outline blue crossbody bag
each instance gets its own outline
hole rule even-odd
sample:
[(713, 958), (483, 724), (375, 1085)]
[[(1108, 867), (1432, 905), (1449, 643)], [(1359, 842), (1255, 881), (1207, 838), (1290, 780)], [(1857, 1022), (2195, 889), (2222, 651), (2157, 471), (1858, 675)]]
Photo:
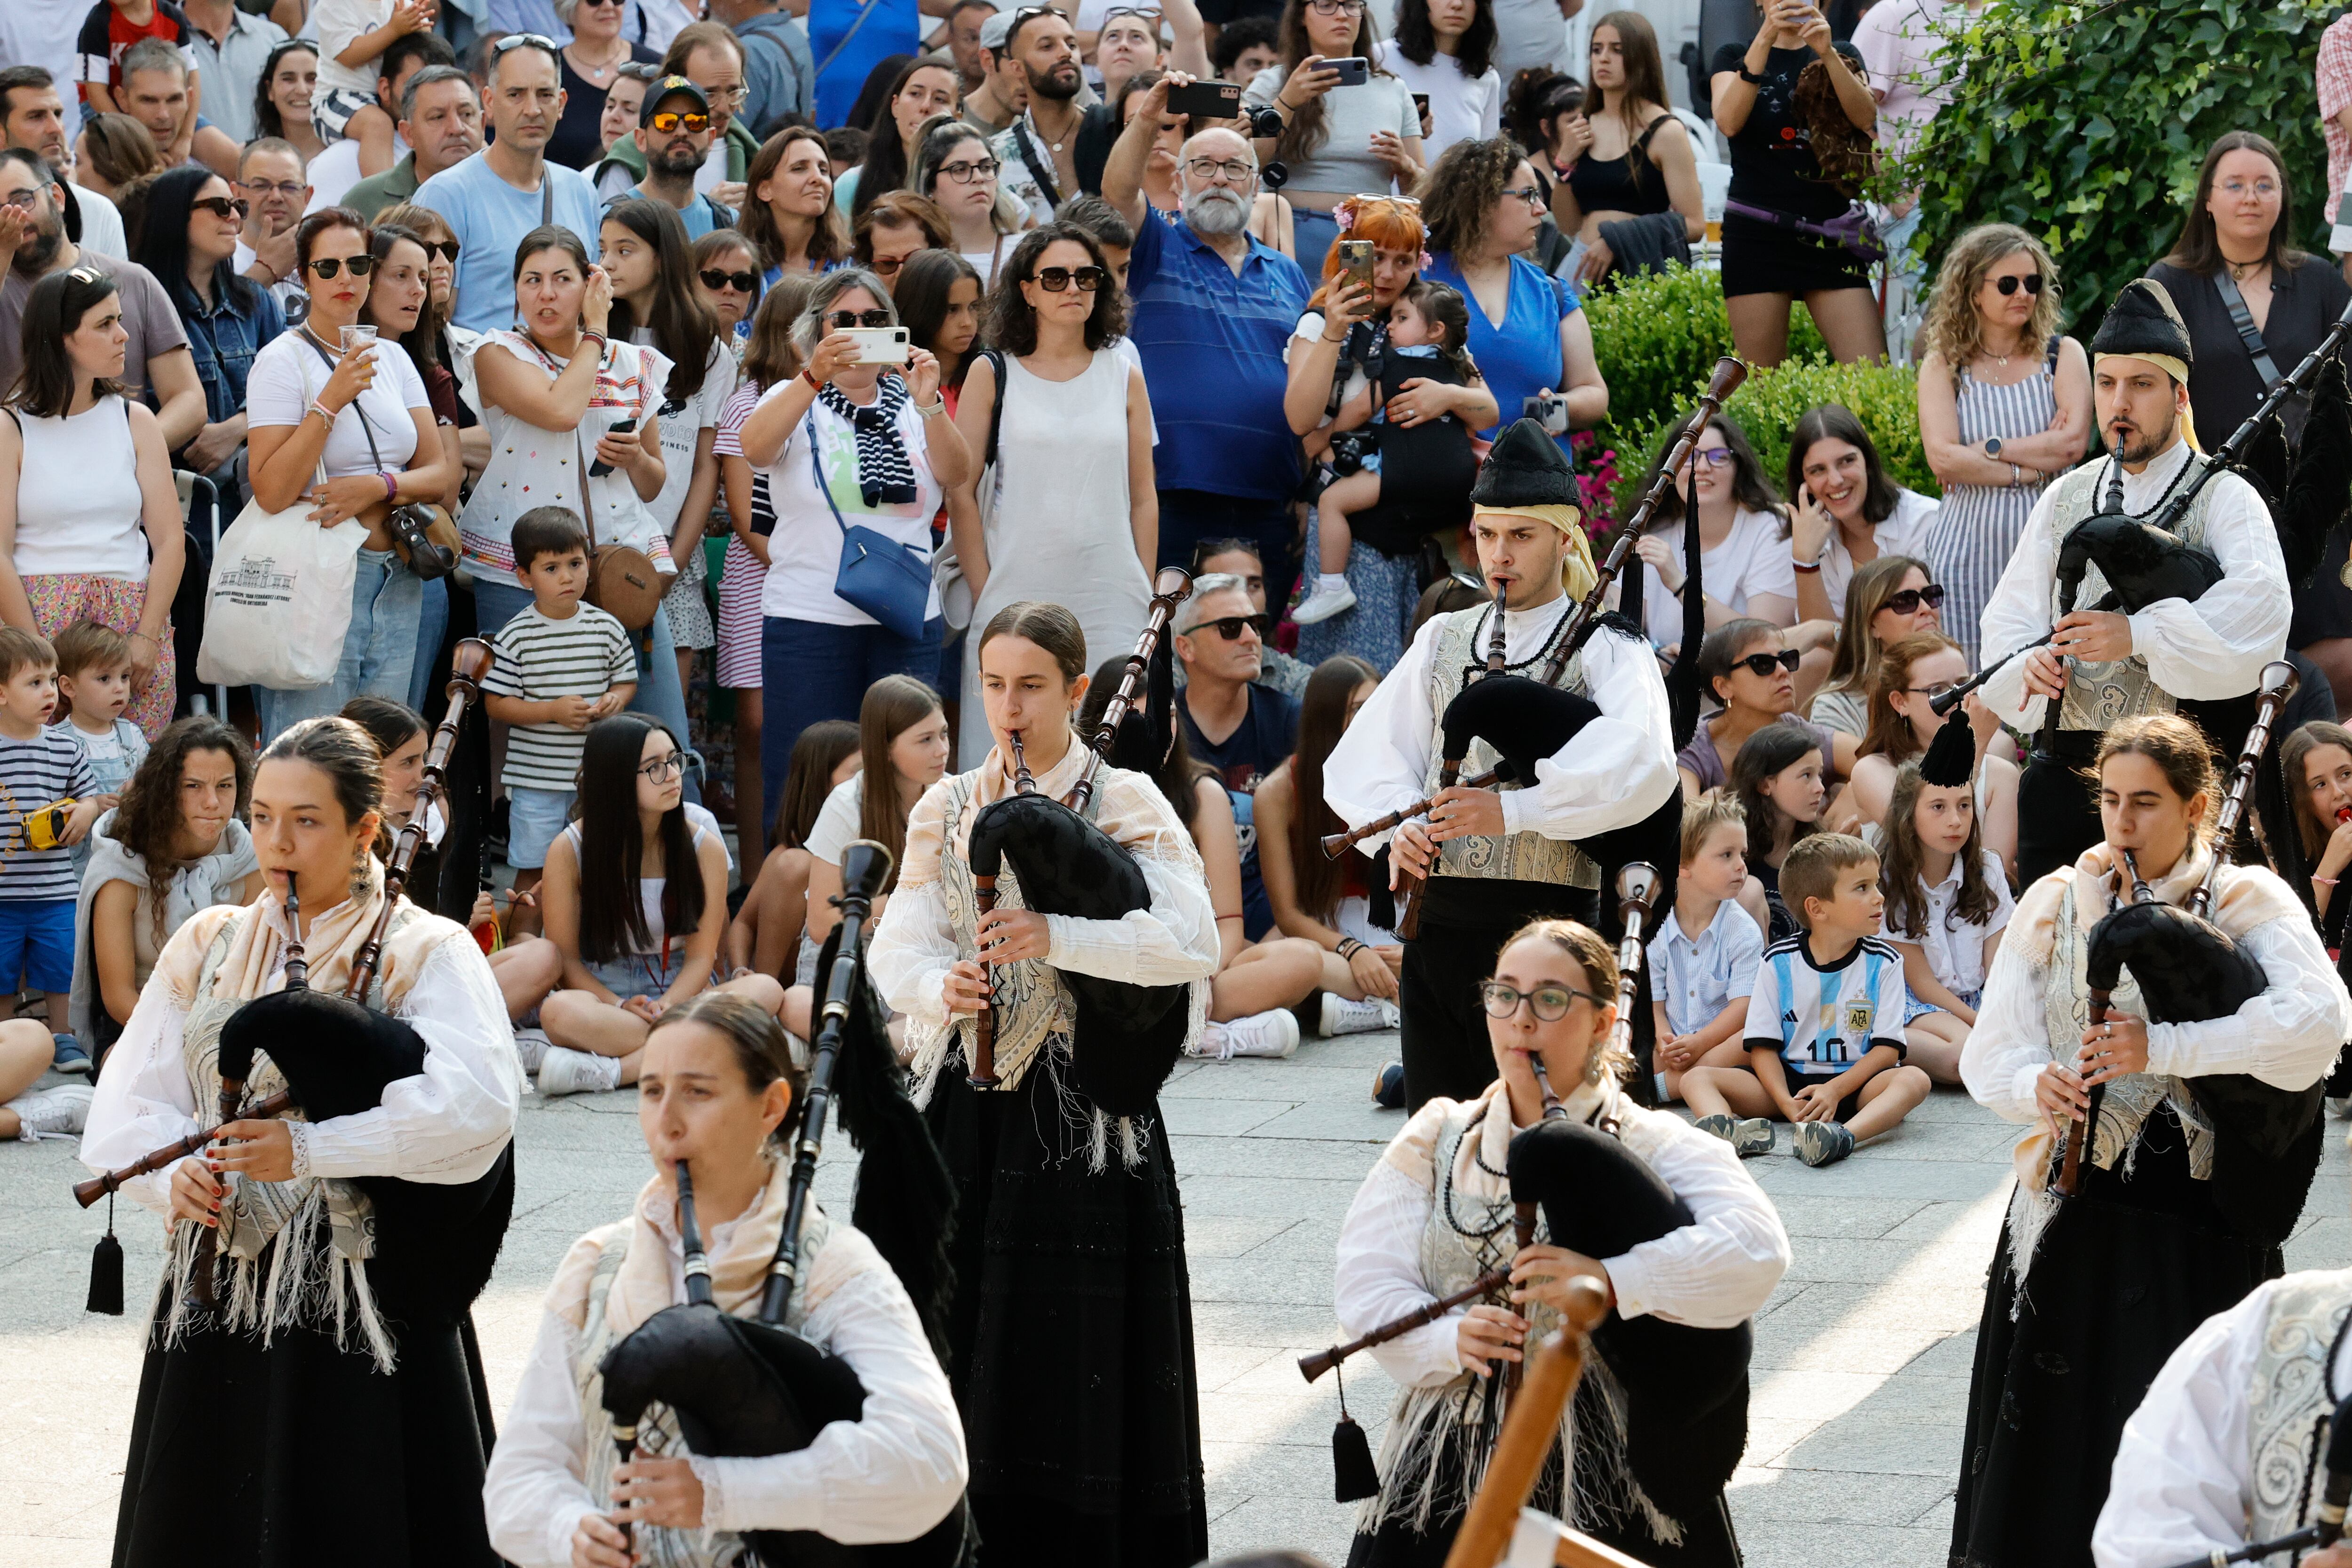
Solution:
[(817, 450), (817, 436), (813, 416), (806, 423), (814, 481), (832, 512), (844, 538), (834, 593), (902, 638), (919, 639), (928, 625), (927, 610), (933, 582), (929, 554), (898, 542), (870, 527), (847, 525), (829, 489)]

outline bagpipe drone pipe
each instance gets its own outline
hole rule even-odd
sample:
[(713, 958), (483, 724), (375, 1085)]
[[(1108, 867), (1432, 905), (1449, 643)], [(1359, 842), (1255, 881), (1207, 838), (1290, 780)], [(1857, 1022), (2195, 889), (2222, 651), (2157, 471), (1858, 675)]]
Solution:
[[(672, 1411), (689, 1450), (706, 1457), (762, 1457), (802, 1450), (830, 1423), (861, 1419), (866, 1390), (849, 1363), (815, 1346), (783, 1322), (801, 1268), (800, 1239), (828, 1117), (838, 1105), (843, 1127), (865, 1152), (853, 1219), (905, 1283), (936, 1349), (942, 1342), (946, 1233), (955, 1203), (951, 1181), (907, 1094), (891, 1050), (885, 1020), (865, 973), (864, 946), (873, 898), (890, 875), (891, 856), (879, 843), (857, 839), (842, 855), (841, 922), (819, 958), (825, 991), (803, 1100), (791, 1131), (796, 1152), (777, 1249), (756, 1319), (724, 1312), (715, 1304), (694, 1215), (690, 1176), (683, 1161), (677, 1172), (688, 1301), (656, 1312), (609, 1350), (600, 1366), (602, 1398), (622, 1460), (632, 1458), (647, 1408), (657, 1402)], [(967, 1511), (961, 1504), (915, 1541), (848, 1546), (812, 1531), (747, 1531), (757, 1563), (773, 1568), (856, 1564), (945, 1568), (966, 1556)]]

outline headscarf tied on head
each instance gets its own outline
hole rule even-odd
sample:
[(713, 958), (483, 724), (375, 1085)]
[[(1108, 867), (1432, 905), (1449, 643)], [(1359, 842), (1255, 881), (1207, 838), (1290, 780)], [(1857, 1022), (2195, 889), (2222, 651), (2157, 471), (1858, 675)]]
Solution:
[[(2139, 279), (2126, 283), (2118, 292), (2090, 346), (2094, 370), (2105, 357), (2127, 357), (2146, 361), (2164, 370), (2185, 392), (2193, 364), (2193, 345), (2181, 316), (2166, 289), (2152, 279)], [(2183, 437), (2193, 450), (2203, 451), (2194, 428), (2193, 409), (2184, 405), (2181, 421)]]
[(1475, 514), (1515, 515), (1542, 521), (1558, 530), (1566, 543), (1561, 563), (1561, 585), (1570, 599), (1581, 600), (1598, 581), (1571, 467), (1558, 444), (1535, 419), (1522, 418), (1511, 424), (1493, 444), (1470, 495)]

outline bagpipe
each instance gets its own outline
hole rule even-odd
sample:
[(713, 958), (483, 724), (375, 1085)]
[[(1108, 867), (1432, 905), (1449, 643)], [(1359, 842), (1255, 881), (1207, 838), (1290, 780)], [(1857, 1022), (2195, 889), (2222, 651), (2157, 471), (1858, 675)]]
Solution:
[[(341, 996), (310, 990), (301, 936), (299, 895), (290, 876), (284, 902), (289, 929), (285, 989), (245, 1003), (225, 1023), (218, 1039), (219, 1122), (274, 1117), (298, 1106), (309, 1121), (322, 1121), (376, 1109), (388, 1084), (423, 1073), (427, 1047), (410, 1025), (364, 1005), (393, 919), (426, 836), (427, 806), (443, 780), (466, 708), (478, 699), (495, 656), (488, 643), (467, 637), (456, 645), (446, 709), (428, 749), (410, 821), (401, 829), (383, 869), (383, 901)], [(510, 1141), (486, 1173), (464, 1184), (428, 1184), (385, 1176), (354, 1179), (374, 1205), (375, 1247), (368, 1277), (393, 1316), (410, 1321), (450, 1321), (462, 1317), (487, 1284), (510, 1216), (515, 1178)], [(217, 1140), (217, 1126), (190, 1135), (125, 1167), (76, 1185), (73, 1195), (86, 1208), (135, 1176), (167, 1168)], [(217, 1232), (208, 1226), (198, 1230), (190, 1289), (193, 1301), (213, 1304)], [(112, 1268), (113, 1311), (121, 1311), (121, 1252), (110, 1231), (93, 1265), (92, 1310), (98, 1310), (105, 1272)], [(244, 1104), (257, 1054), (267, 1055), (289, 1087), (250, 1107)]]
[[(1115, 921), (1151, 906), (1150, 889), (1133, 856), (1085, 816), (1096, 791), (1099, 769), (1117, 749), (1141, 768), (1165, 755), (1168, 742), (1135, 709), (1149, 671), (1155, 707), (1168, 713), (1173, 688), (1167, 628), (1176, 608), (1191, 593), (1191, 576), (1179, 567), (1160, 571), (1145, 626), (1095, 731), (1088, 739), (1086, 769), (1065, 802), (1039, 793), (1027, 767), (1019, 731), (1010, 735), (1015, 792), (986, 805), (974, 816), (967, 848), (981, 913), (996, 908), (998, 879), (1009, 861), (1028, 910), (1080, 919)], [(1112, 1117), (1146, 1112), (1182, 1049), (1189, 1019), (1189, 987), (1183, 984), (1148, 985), (1063, 971), (1077, 1013), (1073, 1065), (1076, 1089)], [(994, 1067), (995, 1010), (993, 1001), (976, 1014), (969, 1078), (973, 1088), (991, 1090), (1001, 1082)]]
[[(822, 1350), (783, 1324), (801, 1267), (800, 1242), (841, 1062), (871, 1041), (850, 1036), (871, 1033), (871, 997), (863, 982), (864, 947), (872, 902), (894, 863), (887, 847), (862, 838), (846, 847), (842, 858), (841, 923), (830, 947), (821, 1026), (814, 1045), (781, 1233), (755, 1319), (724, 1313), (715, 1303), (695, 1215), (689, 1166), (681, 1160), (675, 1169), (688, 1301), (656, 1312), (609, 1350), (601, 1363), (602, 1398), (621, 1462), (633, 1459), (646, 1409), (657, 1401), (671, 1410), (691, 1452), (707, 1457), (761, 1457), (803, 1450), (832, 1422), (860, 1420), (866, 1391), (849, 1363)], [(961, 1561), (965, 1548), (965, 1510), (960, 1506), (914, 1542), (850, 1547), (812, 1531), (751, 1531), (745, 1535), (758, 1563), (775, 1568), (867, 1563), (935, 1568)], [(843, 1100), (843, 1121), (851, 1125), (852, 1101)]]
[[(2210, 919), (2224, 853), (2245, 813), (2258, 763), (2269, 749), (2272, 727), (2299, 682), (2294, 668), (2282, 660), (2264, 667), (2254, 723), (2243, 740), (2216, 824), (2213, 853), (2204, 878), (2179, 907), (2158, 902), (2126, 850), (2123, 861), (2132, 884), (2132, 901), (2119, 904), (2094, 927), (2086, 941), (2087, 1021), (2100, 1023), (2125, 969), (2139, 986), (2149, 1023), (2205, 1022), (2230, 1016), (2266, 988), (2267, 979), (2256, 960)], [(2248, 1234), (2275, 1244), (2292, 1228), (2317, 1166), (2324, 1079), (2300, 1090), (2281, 1090), (2246, 1074), (2200, 1075), (2184, 1080), (2200, 1106), (2216, 1123), (2214, 1195), (2223, 1213)], [(2105, 1085), (2092, 1086), (2085, 1115), (2068, 1123), (2051, 1188), (2062, 1197), (2077, 1196), (2090, 1179), (2082, 1168), (2084, 1152), (2093, 1141)]]

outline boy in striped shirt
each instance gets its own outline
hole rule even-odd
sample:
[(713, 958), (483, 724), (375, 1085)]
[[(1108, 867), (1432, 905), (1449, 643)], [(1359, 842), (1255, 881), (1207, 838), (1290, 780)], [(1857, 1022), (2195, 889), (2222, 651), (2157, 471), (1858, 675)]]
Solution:
[(533, 605), (512, 617), (495, 636), (496, 662), (483, 687), (488, 716), (511, 727), (501, 780), (509, 801), (509, 864), (516, 868), (518, 893), (538, 885), (549, 847), (568, 823), (587, 730), (594, 721), (624, 711), (636, 691), (636, 653), (629, 634), (612, 615), (581, 601), (588, 580), (587, 535), (577, 513), (553, 505), (532, 510), (517, 520), (510, 533), (518, 579), (533, 595)]
[[(79, 1074), (90, 1070), (89, 1057), (71, 1035), (56, 1030), (68, 1016), (74, 960), (74, 921), (78, 886), (71, 847), (83, 840), (101, 808), (95, 775), (79, 742), (45, 727), (58, 705), (58, 658), (47, 639), (17, 628), (0, 626), (0, 987), (15, 991), (21, 976), (28, 988), (47, 993), (57, 1070)], [(60, 804), (68, 808), (52, 815), (43, 809)], [(35, 847), (36, 834), (50, 847)]]

